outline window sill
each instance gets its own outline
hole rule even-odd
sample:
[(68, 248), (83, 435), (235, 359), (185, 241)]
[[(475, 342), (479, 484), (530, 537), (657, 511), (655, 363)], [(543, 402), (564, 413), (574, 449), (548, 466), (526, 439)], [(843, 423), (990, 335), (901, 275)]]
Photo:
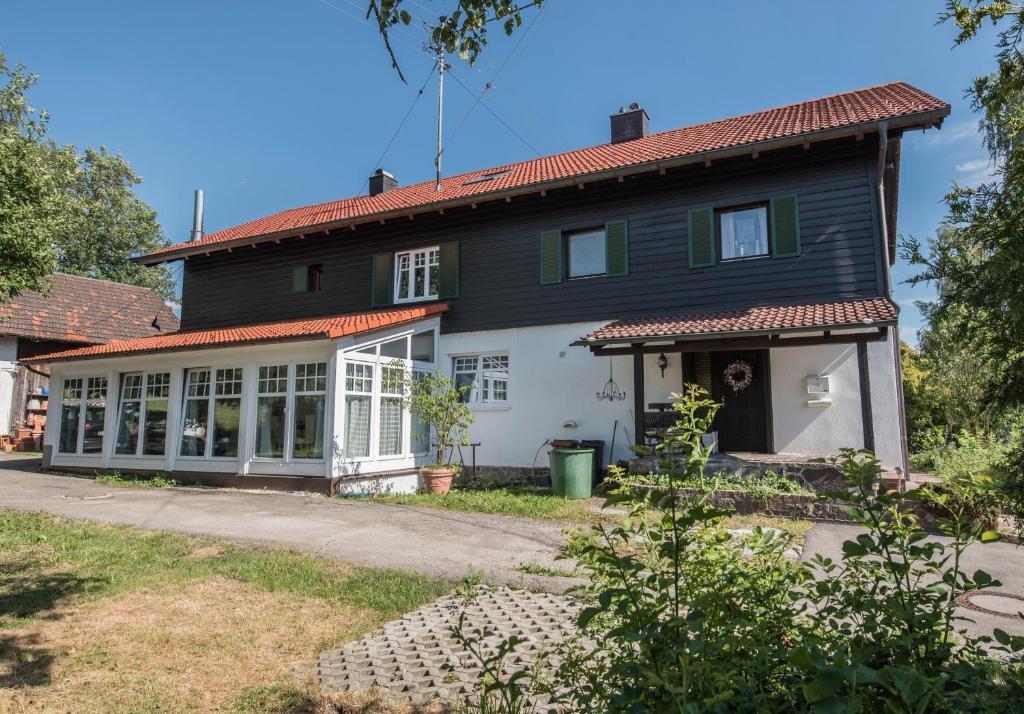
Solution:
[(468, 405), (471, 411), (507, 411), (511, 409), (511, 405), (508, 403), (502, 403), (494, 404), (483, 403), (479, 404), (472, 404)]
[(401, 304), (418, 303), (436, 301), (440, 299), (437, 295), (429, 296), (409, 298), (397, 298), (393, 300), (394, 304)]
[(739, 262), (754, 260), (772, 258), (771, 254), (762, 254), (764, 255), (744, 256), (729, 258), (723, 258), (718, 261), (722, 264), (728, 263)]

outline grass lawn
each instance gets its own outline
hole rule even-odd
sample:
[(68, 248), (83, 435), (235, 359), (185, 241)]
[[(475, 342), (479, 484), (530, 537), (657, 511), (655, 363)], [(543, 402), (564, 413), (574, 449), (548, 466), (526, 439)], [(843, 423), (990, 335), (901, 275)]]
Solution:
[(597, 523), (603, 517), (592, 509), (593, 503), (600, 505), (601, 501), (596, 499), (570, 501), (539, 490), (525, 487), (500, 487), (498, 488), (454, 490), (444, 495), (427, 493), (405, 494), (382, 494), (364, 498), (375, 503), (418, 506), (442, 509), (497, 514), (574, 523)]
[(272, 705), (302, 698), (287, 675), (296, 665), (311, 662), (320, 651), (339, 646), (447, 591), (448, 585), (424, 576), (344, 564), (286, 550), (257, 549), (218, 541), (0, 510), (0, 711), (161, 712), (229, 710), (256, 711), (278, 710)]
[[(360, 497), (375, 503), (417, 506), (463, 511), (499, 514), (587, 525), (601, 522), (610, 523), (622, 518), (616, 511), (600, 511), (603, 498), (570, 501), (539, 490), (522, 487), (502, 487), (498, 488), (455, 490), (445, 495), (424, 493), (408, 494), (383, 494), (370, 497)], [(757, 526), (782, 529), (802, 538), (813, 523), (805, 520), (755, 515), (743, 516), (730, 516), (726, 521), (727, 528), (745, 528)]]

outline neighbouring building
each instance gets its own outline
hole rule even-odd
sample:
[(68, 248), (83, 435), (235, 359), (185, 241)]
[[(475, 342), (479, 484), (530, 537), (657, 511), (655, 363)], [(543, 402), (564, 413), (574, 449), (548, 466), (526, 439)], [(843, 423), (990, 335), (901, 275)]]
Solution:
[[(605, 462), (629, 458), (631, 444), (653, 438), (666, 422), (665, 405), (684, 383), (701, 383), (723, 404), (713, 435), (722, 451), (731, 453), (829, 455), (844, 447), (871, 447), (889, 469), (906, 465), (897, 323), (890, 276), (895, 247), (901, 138), (906, 131), (939, 128), (950, 105), (904, 83), (894, 83), (684, 128), (649, 134), (647, 112), (635, 105), (612, 116), (610, 143), (470, 173), (404, 187), (383, 170), (371, 176), (369, 195), (284, 211), (140, 257), (144, 265), (184, 260), (181, 332), (58, 351), (33, 360), (50, 366), (59, 385), (46, 435), (47, 458), (54, 466), (163, 471), (206, 482), (354, 491), (415, 488), (416, 466), (428, 458), (429, 435), (403, 406), (396, 374), (439, 369), (471, 388), (467, 396), (477, 418), (470, 434), (481, 469), (530, 470), (547, 438), (603, 441)], [(102, 437), (83, 426), (103, 422)]]
[(5, 303), (0, 303), (0, 432), (22, 449), (38, 448), (48, 409), (50, 375), (45, 364), (28, 364), (25, 360), (38, 355), (136, 337), (146, 337), (179, 330), (179, 320), (160, 296), (150, 289), (56, 272), (49, 280), (43, 293), (27, 290)]

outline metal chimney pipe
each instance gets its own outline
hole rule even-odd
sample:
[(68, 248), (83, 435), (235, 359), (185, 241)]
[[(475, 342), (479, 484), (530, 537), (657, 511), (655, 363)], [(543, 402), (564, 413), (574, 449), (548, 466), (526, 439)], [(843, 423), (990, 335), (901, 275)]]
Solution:
[(202, 189), (195, 190), (194, 205), (194, 210), (193, 225), (190, 237), (190, 241), (197, 241), (202, 239), (204, 234), (203, 229), (204, 207), (204, 193)]

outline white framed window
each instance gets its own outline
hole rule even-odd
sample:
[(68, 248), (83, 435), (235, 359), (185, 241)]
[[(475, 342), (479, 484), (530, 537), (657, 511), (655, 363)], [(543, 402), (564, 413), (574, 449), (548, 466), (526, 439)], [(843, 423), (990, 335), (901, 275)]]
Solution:
[(307, 363), (262, 365), (257, 368), (257, 400), (254, 429), (254, 457), (262, 459), (285, 460), (286, 455), (288, 460), (323, 460), (323, 448), (326, 420), (326, 403), (328, 372), (328, 362), (311, 362)]
[(509, 355), (505, 353), (493, 353), (489, 354), (463, 355), (453, 357), (453, 370), (454, 380), (457, 386), (469, 388), (462, 394), (462, 399), (470, 404), (503, 406), (508, 404), (510, 376), (509, 369)]
[(371, 410), (373, 399), (373, 384), (375, 365), (366, 363), (348, 361), (346, 365), (345, 384), (346, 393), (345, 402), (345, 455), (354, 458), (365, 458), (370, 456), (370, 442)]
[(378, 449), (378, 456), (393, 456), (403, 454), (403, 401), (405, 382), (405, 368), (386, 365), (381, 367)]
[(287, 427), (288, 374), (289, 365), (264, 365), (258, 368), (255, 446), (254, 455), (259, 458), (284, 458)]
[(606, 229), (602, 228), (571, 232), (566, 235), (568, 259), (568, 278), (593, 277), (607, 274), (607, 262)]
[(768, 205), (757, 205), (744, 207), (724, 209), (719, 211), (719, 228), (721, 239), (721, 252), (722, 260), (769, 256)]
[(322, 362), (295, 364), (295, 381), (294, 385), (291, 454), (293, 459), (323, 459), (323, 451), (326, 417), (327, 385), (327, 362)]
[(186, 375), (180, 455), (184, 457), (219, 458), (230, 458), (238, 456), (243, 369), (239, 367), (214, 368), (190, 368)]
[(394, 302), (407, 302), (438, 299), (438, 288), (440, 253), (438, 245), (432, 247), (396, 253), (394, 268)]
[(163, 456), (165, 452), (170, 390), (170, 372), (153, 373), (133, 373), (121, 375), (121, 396), (118, 417), (118, 429), (114, 455), (141, 456)]
[(63, 379), (61, 410), (60, 435), (58, 441), (58, 452), (70, 454), (102, 454), (107, 394), (107, 376), (68, 378)]

